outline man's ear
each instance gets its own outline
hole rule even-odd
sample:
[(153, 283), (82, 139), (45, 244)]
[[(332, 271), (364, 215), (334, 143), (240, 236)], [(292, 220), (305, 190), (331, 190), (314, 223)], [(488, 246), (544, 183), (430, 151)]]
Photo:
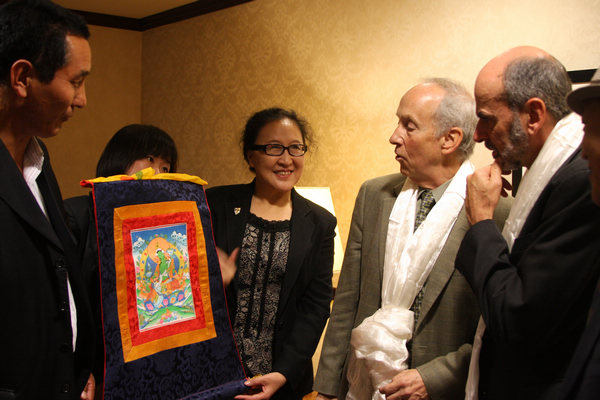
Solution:
[(462, 142), (463, 138), (463, 132), (461, 128), (457, 127), (453, 127), (441, 136), (440, 141), (441, 139), (441, 146), (442, 154), (450, 154), (455, 152), (459, 147)]
[(531, 135), (536, 134), (543, 126), (546, 121), (547, 116), (548, 116), (545, 104), (543, 100), (537, 97), (533, 97), (528, 100), (523, 107), (521, 114), (526, 117), (525, 126), (526, 132)]
[(27, 60), (21, 59), (14, 62), (10, 70), (10, 86), (16, 95), (21, 98), (26, 98), (30, 89), (31, 80), (33, 79), (34, 75), (34, 68), (32, 64)]

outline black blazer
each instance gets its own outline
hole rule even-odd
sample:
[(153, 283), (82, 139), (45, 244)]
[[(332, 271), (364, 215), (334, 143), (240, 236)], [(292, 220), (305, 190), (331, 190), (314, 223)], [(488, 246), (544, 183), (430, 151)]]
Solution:
[[(287, 379), (287, 384), (277, 392), (273, 399), (298, 399), (311, 391), (313, 375), (311, 358), (315, 350), (328, 317), (333, 292), (331, 284), (336, 220), (328, 211), (304, 198), (293, 189), (290, 246), (284, 281), (281, 289), (273, 345), (273, 371), (282, 373)], [(206, 192), (210, 209), (216, 245), (228, 253), (241, 246), (247, 219), (250, 213), (251, 200), (254, 189), (254, 183), (243, 185), (235, 185), (210, 188)], [(237, 302), (237, 275), (226, 291), (230, 317), (235, 318)]]
[(588, 322), (571, 362), (558, 400), (596, 400), (600, 395), (600, 282), (599, 280), (596, 290), (589, 316)]
[(96, 341), (95, 363), (93, 371), (97, 388), (103, 384), (104, 374), (104, 345), (100, 285), (100, 277), (98, 251), (98, 245), (92, 192), (87, 195), (73, 197), (63, 200), (67, 224), (74, 236), (77, 247), (78, 261), (85, 290), (89, 300), (93, 318)]
[[(40, 143), (44, 152), (44, 165), (37, 181), (48, 211), (48, 218), (43, 214), (17, 166), (0, 139), (0, 281), (2, 285), (0, 292), (0, 320), (4, 322), (0, 334), (0, 399), (78, 399), (89, 376), (93, 359), (94, 336), (89, 304), (83, 289), (74, 244), (65, 223), (60, 191), (51, 167), (45, 146)], [(67, 273), (77, 308), (77, 335), (76, 352), (72, 348), (72, 334), (65, 277)]]
[(487, 328), (483, 338), (480, 362), (479, 396), (483, 399), (540, 399), (555, 398), (572, 354), (584, 328), (599, 269), (596, 262), (600, 255), (600, 241), (597, 233), (600, 228), (600, 209), (591, 202), (587, 162), (580, 157), (580, 151), (576, 151), (558, 170), (540, 194), (510, 252), (499, 230), (491, 220), (482, 221), (472, 226), (465, 236), (456, 259), (456, 266), (465, 276), (476, 293)]

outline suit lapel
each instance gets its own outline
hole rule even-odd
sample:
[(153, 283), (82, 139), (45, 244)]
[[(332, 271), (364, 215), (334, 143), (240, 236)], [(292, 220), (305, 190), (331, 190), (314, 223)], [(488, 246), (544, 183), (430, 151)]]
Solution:
[[(547, 194), (553, 190), (551, 184), (556, 176), (558, 174), (572, 163), (579, 159), (581, 152), (581, 146), (579, 146), (563, 164), (559, 168), (554, 174), (538, 196), (538, 197), (528, 214), (520, 231), (516, 238), (511, 251), (511, 260), (516, 263), (522, 254), (520, 250), (527, 245), (519, 243), (523, 237), (527, 237), (528, 234), (537, 230), (542, 218), (542, 214), (546, 207)], [(519, 258), (514, 258), (516, 254)], [(514, 250), (519, 249), (519, 252)]]
[[(48, 157), (46, 155), (43, 169), (37, 180), (38, 185), (44, 199), (47, 213), (52, 225), (52, 230), (57, 236), (60, 243), (63, 255), (67, 260), (66, 265), (68, 273), (68, 278), (74, 298), (74, 302), (77, 310), (77, 324), (81, 334), (78, 334), (78, 344), (82, 337), (89, 335), (94, 335), (89, 330), (93, 325), (91, 314), (91, 310), (85, 289), (84, 281), (80, 261), (77, 257), (77, 249), (71, 233), (68, 228), (64, 218), (64, 211), (60, 192), (48, 161)], [(85, 334), (81, 329), (86, 330)], [(64, 296), (69, 296), (65, 292)]]
[[(377, 248), (378, 246), (378, 257), (377, 264), (379, 267), (380, 282), (383, 283), (383, 277), (385, 258), (385, 250), (387, 239), (387, 234), (390, 216), (397, 197), (399, 194), (405, 182), (405, 178), (403, 178), (401, 183), (397, 185), (393, 188), (392, 197), (385, 197), (382, 201), (378, 219), (380, 227)], [(370, 205), (364, 205), (367, 207)]]
[(228, 254), (234, 249), (241, 246), (245, 227), (244, 221), (246, 221), (249, 213), (249, 207), (244, 208), (244, 202), (236, 201), (226, 203), (226, 224), (229, 228), (228, 231), (227, 240)]
[(311, 249), (313, 232), (315, 227), (313, 222), (309, 217), (311, 210), (305, 199), (298, 194), (294, 189), (292, 192), (292, 204), (293, 208), (291, 222), (290, 246), (284, 279), (280, 294), (279, 307), (279, 314), (281, 314), (285, 308), (291, 292), (298, 277), (299, 272), (303, 265), (305, 257), (309, 254)]
[(419, 319), (415, 328), (415, 333), (425, 319), (432, 306), (438, 298), (452, 276), (455, 270), (454, 261), (456, 254), (464, 236), (469, 227), (466, 217), (464, 206), (463, 206), (442, 250), (441, 251), (427, 279), (424, 295), (422, 302)]
[(568, 390), (566, 393), (572, 394), (576, 391), (575, 386), (581, 383), (583, 374), (591, 359), (595, 354), (594, 350), (600, 340), (600, 282), (599, 280), (594, 296), (588, 321), (572, 359), (570, 368), (565, 379), (565, 385)]
[(45, 163), (44, 169), (37, 179), (37, 183), (44, 200), (47, 214), (53, 228), (53, 232), (57, 235), (62, 245), (70, 248), (67, 250), (75, 252), (76, 247), (71, 233), (67, 227), (65, 220), (62, 204), (57, 203), (58, 198), (62, 203), (61, 195), (53, 190), (51, 185), (48, 181), (47, 173), (49, 166)]
[(227, 252), (229, 253), (236, 248), (241, 247), (246, 224), (245, 223), (248, 219), (250, 213), (250, 209), (253, 190), (253, 183), (245, 185), (243, 190), (232, 192), (234, 199), (233, 199), (225, 204), (225, 213), (227, 232)]
[[(63, 248), (49, 221), (43, 213), (25, 181), (20, 171), (2, 141), (0, 139), (0, 170), (2, 173), (0, 176), (0, 197), (16, 214), (58, 248)], [(44, 167), (46, 166), (48, 157), (46, 152), (44, 152), (45, 158)]]

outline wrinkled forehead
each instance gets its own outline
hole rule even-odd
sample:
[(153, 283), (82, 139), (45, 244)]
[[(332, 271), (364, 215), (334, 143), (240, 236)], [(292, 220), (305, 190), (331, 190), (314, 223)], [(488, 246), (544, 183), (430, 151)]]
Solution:
[(501, 65), (493, 60), (483, 68), (478, 75), (475, 83), (474, 94), (477, 103), (488, 102), (492, 100), (499, 99), (504, 91), (503, 76), (506, 65)]
[(407, 112), (417, 112), (421, 114), (433, 115), (446, 93), (445, 89), (434, 83), (425, 83), (415, 86), (405, 93), (400, 102), (397, 111), (397, 117)]
[(72, 35), (67, 35), (65, 38), (66, 49), (65, 60), (65, 64), (59, 69), (69, 70), (69, 72), (83, 76), (87, 76), (90, 72), (91, 68), (91, 48), (87, 39)]

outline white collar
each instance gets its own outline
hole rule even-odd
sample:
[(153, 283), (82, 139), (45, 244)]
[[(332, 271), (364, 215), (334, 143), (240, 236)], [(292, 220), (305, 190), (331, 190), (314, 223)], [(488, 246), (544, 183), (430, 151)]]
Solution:
[(44, 200), (36, 181), (42, 171), (42, 167), (44, 162), (44, 154), (42, 149), (36, 138), (34, 136), (28, 144), (24, 154), (23, 169), (23, 176), (26, 183), (41, 209), (43, 213), (47, 216)]

